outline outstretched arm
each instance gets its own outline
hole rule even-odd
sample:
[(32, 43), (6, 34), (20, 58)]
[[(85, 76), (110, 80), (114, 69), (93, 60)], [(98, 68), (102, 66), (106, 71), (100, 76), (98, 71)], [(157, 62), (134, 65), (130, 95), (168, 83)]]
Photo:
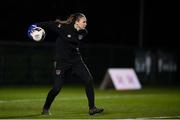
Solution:
[(53, 21), (49, 21), (47, 22), (43, 22), (35, 23), (36, 25), (43, 28), (43, 29), (47, 29), (59, 34), (61, 30), (60, 29), (57, 24)]

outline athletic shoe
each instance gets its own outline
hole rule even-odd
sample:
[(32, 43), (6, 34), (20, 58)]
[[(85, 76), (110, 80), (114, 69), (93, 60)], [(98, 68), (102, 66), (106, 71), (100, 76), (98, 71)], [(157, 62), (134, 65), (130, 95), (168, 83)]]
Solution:
[(102, 108), (92, 107), (94, 108), (89, 109), (89, 114), (92, 115), (97, 114), (95, 113), (100, 113), (104, 111), (104, 109)]
[(41, 115), (50, 115), (52, 114), (48, 111), (50, 110), (44, 109), (43, 110), (41, 113)]

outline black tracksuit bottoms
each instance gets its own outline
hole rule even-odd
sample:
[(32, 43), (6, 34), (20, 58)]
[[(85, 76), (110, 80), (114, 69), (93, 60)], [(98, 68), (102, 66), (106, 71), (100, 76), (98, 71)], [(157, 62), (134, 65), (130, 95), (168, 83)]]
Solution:
[[(93, 83), (93, 79), (87, 67), (83, 61), (82, 59), (77, 62), (72, 64), (67, 65), (69, 64), (60, 67), (59, 63), (60, 62), (56, 61), (55, 69), (54, 74), (55, 72), (55, 77), (54, 84), (52, 88), (49, 92), (46, 99), (45, 103), (43, 107), (43, 109), (49, 110), (51, 105), (53, 101), (60, 91), (63, 85), (63, 83), (67, 77), (67, 75), (72, 75), (73, 72), (73, 77), (75, 74), (75, 77), (82, 81), (85, 86), (85, 89), (86, 95), (88, 99), (89, 109), (93, 108), (95, 106), (94, 103), (94, 92)], [(69, 74), (70, 73), (72, 74)]]

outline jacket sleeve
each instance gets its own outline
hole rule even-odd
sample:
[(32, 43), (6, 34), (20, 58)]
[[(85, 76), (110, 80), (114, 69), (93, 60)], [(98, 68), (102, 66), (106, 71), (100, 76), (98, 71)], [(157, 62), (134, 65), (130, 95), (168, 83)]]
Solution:
[(38, 26), (41, 27), (46, 30), (47, 29), (51, 31), (56, 33), (61, 34), (61, 30), (58, 26), (54, 21), (46, 21), (48, 22), (44, 22), (34, 23)]

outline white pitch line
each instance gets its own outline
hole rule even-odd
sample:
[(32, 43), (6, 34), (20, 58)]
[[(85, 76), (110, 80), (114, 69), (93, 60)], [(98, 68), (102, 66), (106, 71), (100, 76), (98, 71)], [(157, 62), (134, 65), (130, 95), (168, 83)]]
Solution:
[[(175, 119), (179, 120), (180, 116), (161, 116), (163, 117), (159, 116), (161, 117), (150, 117), (136, 118), (123, 118), (123, 120), (135, 120), (133, 119), (141, 120), (145, 120), (158, 119), (171, 119), (175, 120), (173, 119), (177, 120)], [(116, 119), (118, 118), (114, 119), (113, 118), (111, 119), (105, 119), (108, 120), (122, 120), (122, 118)], [(22, 119), (25, 120), (43, 120), (41, 119)], [(63, 119), (50, 119), (53, 120), (65, 120)], [(13, 120), (11, 119), (2, 119), (5, 120)], [(74, 119), (77, 120), (85, 120), (83, 119)], [(21, 119), (15, 119), (18, 120), (23, 120)], [(74, 120), (72, 119), (66, 119), (69, 120)], [(105, 120), (103, 119), (97, 119), (100, 120)]]
[(180, 116), (160, 116), (158, 117), (150, 117), (136, 118), (133, 119), (178, 119), (179, 120), (180, 118)]
[[(45, 99), (46, 98), (42, 99), (43, 98), (39, 99), (21, 99), (7, 100), (0, 100), (0, 104), (3, 103), (9, 103), (24, 102), (30, 102), (34, 101), (32, 102), (40, 101), (44, 101)], [(83, 100), (88, 98), (85, 97), (63, 97), (55, 100), (62, 100), (66, 101), (73, 100)], [(96, 99), (117, 99), (121, 97), (119, 96), (103, 96), (99, 97), (96, 97)]]
[[(23, 99), (7, 100), (0, 100), (0, 104), (7, 103), (12, 103), (27, 102), (33, 102), (31, 101), (35, 102), (44, 101), (45, 99), (46, 98), (42, 99), (42, 98), (40, 99)], [(127, 120), (132, 120), (137, 119), (141, 120), (148, 119), (180, 119), (180, 116), (160, 116), (158, 117), (150, 117), (134, 118), (127, 118)], [(56, 101), (60, 101), (62, 100), (66, 101), (73, 100), (83, 100), (88, 98), (85, 97), (61, 97), (63, 98), (56, 99)], [(123, 97), (121, 96), (98, 96), (100, 97), (96, 97), (96, 99), (118, 99)], [(118, 120), (120, 119), (115, 119)], [(33, 120), (35, 120), (34, 118)], [(54, 120), (56, 120), (55, 118)]]

